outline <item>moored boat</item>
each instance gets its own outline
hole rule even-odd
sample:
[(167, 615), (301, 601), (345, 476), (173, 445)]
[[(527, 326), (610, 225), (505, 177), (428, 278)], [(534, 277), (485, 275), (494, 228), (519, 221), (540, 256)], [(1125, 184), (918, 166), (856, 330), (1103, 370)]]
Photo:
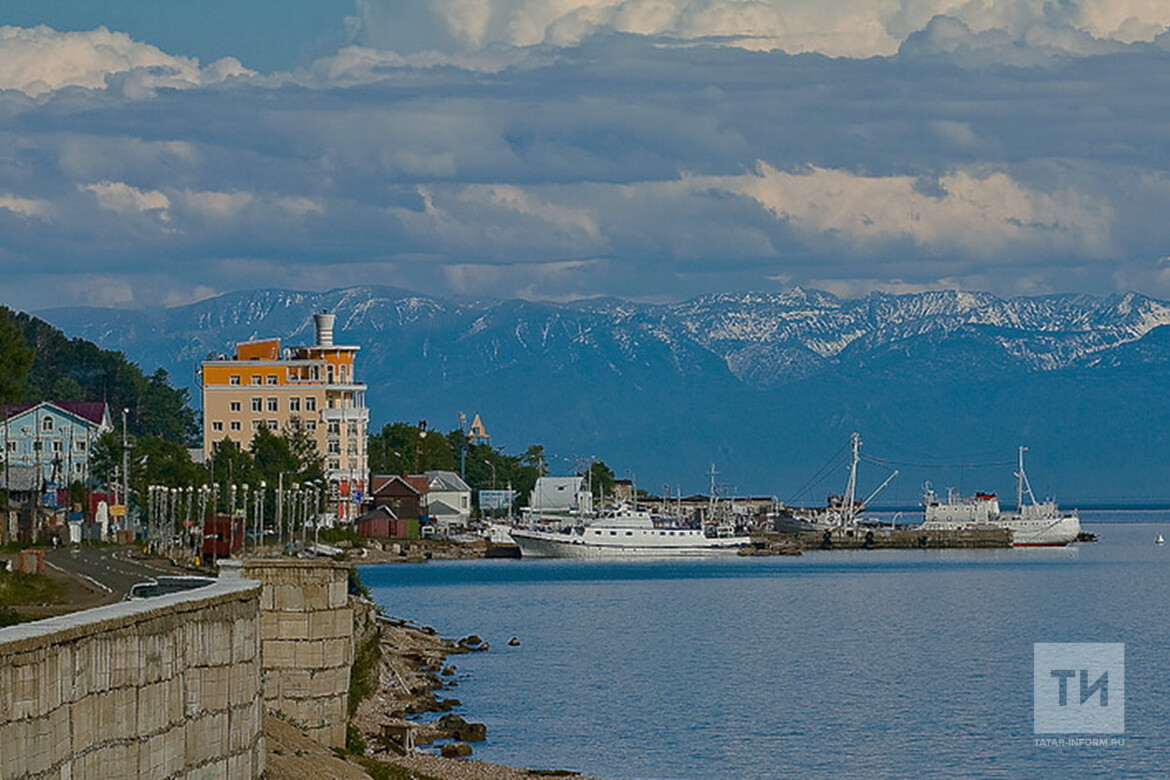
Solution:
[[(1027, 447), (1020, 447), (1017, 476), (1017, 511), (1013, 513), (1002, 513), (996, 493), (976, 493), (973, 497), (962, 498), (954, 488), (948, 488), (946, 500), (940, 500), (927, 482), (924, 494), (925, 520), (919, 527), (923, 530), (948, 530), (985, 527), (1001, 527), (1012, 531), (1013, 547), (1064, 546), (1076, 541), (1081, 530), (1077, 512), (1062, 512), (1054, 501), (1037, 502), (1024, 469), (1024, 453)], [(1025, 495), (1031, 501), (1025, 504)]]
[(657, 525), (649, 513), (623, 504), (585, 524), (570, 526), (557, 531), (515, 528), (510, 532), (523, 557), (570, 557), (574, 558), (615, 557), (695, 556), (736, 552), (751, 541), (749, 536), (708, 537), (699, 529)]

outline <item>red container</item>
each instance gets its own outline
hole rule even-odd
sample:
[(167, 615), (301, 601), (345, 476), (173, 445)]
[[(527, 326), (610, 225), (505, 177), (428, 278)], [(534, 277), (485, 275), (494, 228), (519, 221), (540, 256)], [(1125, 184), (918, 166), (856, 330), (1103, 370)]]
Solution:
[(244, 541), (244, 521), (242, 517), (234, 517), (224, 514), (218, 514), (204, 521), (202, 552), (204, 556), (228, 557), (242, 548)]

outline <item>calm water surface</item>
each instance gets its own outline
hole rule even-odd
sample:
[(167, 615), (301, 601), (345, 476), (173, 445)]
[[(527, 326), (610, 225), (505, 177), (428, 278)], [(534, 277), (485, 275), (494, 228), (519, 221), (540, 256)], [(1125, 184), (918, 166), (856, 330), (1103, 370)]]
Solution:
[[(491, 652), (452, 657), (460, 672), (456, 695), (470, 719), (487, 723), (489, 741), (475, 746), (476, 758), (521, 766), (567, 768), (607, 778), (932, 777), (1170, 777), (1170, 548), (1153, 545), (1158, 532), (1170, 538), (1170, 512), (1084, 512), (1081, 523), (1102, 541), (1066, 549), (955, 551), (810, 552), (801, 557), (634, 561), (496, 560), (362, 567), (362, 578), (389, 613), (430, 624), (449, 637), (477, 633), (492, 643)], [(1126, 646), (1126, 735), (1121, 747), (1039, 748), (1032, 731), (1033, 642), (1124, 642)], [(505, 646), (513, 634), (523, 640), (520, 647)]]

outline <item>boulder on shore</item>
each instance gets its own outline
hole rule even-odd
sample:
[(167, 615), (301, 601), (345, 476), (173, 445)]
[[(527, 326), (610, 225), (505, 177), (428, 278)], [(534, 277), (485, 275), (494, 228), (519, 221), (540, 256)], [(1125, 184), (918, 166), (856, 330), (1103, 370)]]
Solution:
[(472, 746), (465, 742), (457, 741), (445, 744), (441, 748), (441, 754), (443, 757), (454, 758), (466, 757), (472, 755)]
[(442, 731), (449, 734), (455, 739), (468, 742), (477, 742), (486, 740), (486, 725), (481, 723), (469, 723), (462, 717), (456, 714), (448, 714), (439, 718), (436, 724)]

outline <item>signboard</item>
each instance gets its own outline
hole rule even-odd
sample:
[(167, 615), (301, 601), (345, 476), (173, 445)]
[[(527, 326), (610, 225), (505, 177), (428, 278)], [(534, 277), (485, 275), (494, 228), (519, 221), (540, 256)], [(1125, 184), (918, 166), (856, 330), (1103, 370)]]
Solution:
[(503, 490), (479, 490), (479, 506), (481, 510), (490, 510), (507, 509), (514, 502), (515, 491)]
[(117, 517), (124, 517), (126, 514), (126, 509), (125, 505), (111, 505), (109, 508), (109, 512), (110, 516)]

